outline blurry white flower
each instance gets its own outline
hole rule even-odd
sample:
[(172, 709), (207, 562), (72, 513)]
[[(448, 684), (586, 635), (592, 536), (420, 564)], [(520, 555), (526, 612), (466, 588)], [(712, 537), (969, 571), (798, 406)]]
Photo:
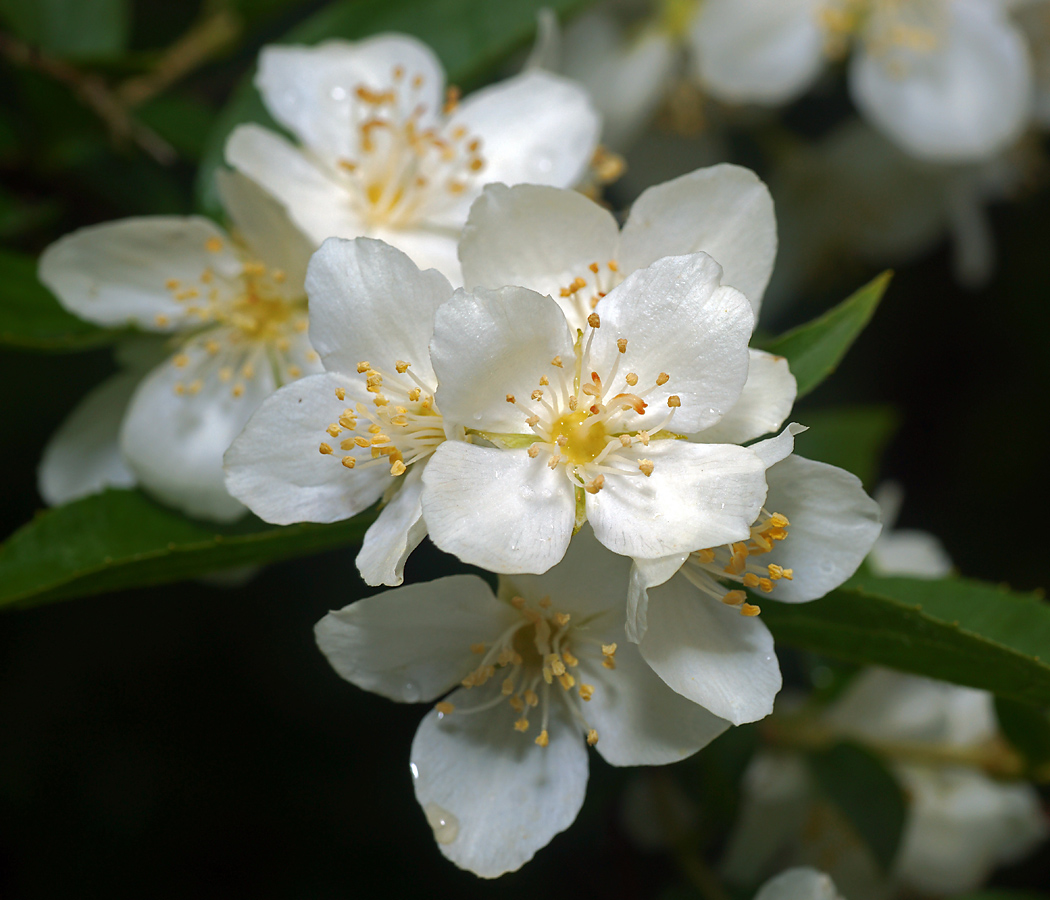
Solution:
[(838, 892), (834, 883), (828, 875), (811, 868), (797, 868), (782, 873), (768, 881), (756, 895), (754, 900), (844, 900)]
[(64, 502), (105, 487), (139, 485), (165, 502), (192, 515), (224, 521), (238, 518), (245, 510), (223, 486), (222, 455), (259, 403), (278, 386), (320, 367), (308, 340), (306, 300), (303, 283), (311, 246), (289, 222), (282, 209), (247, 179), (230, 173), (219, 173), (220, 196), (235, 227), (232, 237), (205, 218), (149, 217), (128, 219), (81, 229), (55, 242), (41, 256), (39, 276), (67, 309), (83, 318), (108, 327), (129, 326), (170, 336), (166, 362), (139, 361), (92, 392), (60, 429), (45, 454), (40, 474), (41, 492), (50, 503)]
[(871, 550), (868, 560), (869, 564), (878, 575), (905, 575), (915, 577), (940, 578), (949, 575), (953, 568), (953, 564), (941, 542), (932, 534), (919, 530), (894, 528), (903, 499), (903, 489), (895, 482), (885, 482), (874, 494), (882, 513), (883, 531)]
[(441, 64), (426, 45), (406, 35), (384, 34), (357, 42), (331, 41), (315, 46), (267, 47), (261, 52), (256, 84), (271, 115), (298, 138), (298, 147), (277, 133), (255, 125), (242, 125), (233, 132), (226, 146), (227, 162), (258, 182), (287, 206), (294, 221), (318, 243), (331, 236), (380, 238), (405, 251), (421, 268), (434, 267), (457, 283), (456, 242), (471, 203), (485, 182), (534, 183), (571, 187), (585, 174), (598, 140), (600, 121), (582, 87), (550, 73), (531, 71), (476, 92), (460, 103), (453, 88), (447, 92)]
[(544, 572), (561, 559), (575, 527), (589, 520), (599, 541), (617, 553), (649, 559), (746, 537), (766, 495), (762, 462), (752, 451), (733, 445), (696, 443), (679, 438), (714, 426), (739, 398), (747, 376), (753, 313), (741, 292), (721, 285), (722, 269), (704, 252), (662, 259), (631, 274), (597, 303), (581, 328), (570, 328), (561, 308), (550, 298), (518, 286), (459, 294), (437, 312), (431, 353), (439, 384), (437, 399), (446, 421), (466, 429), (470, 441), (449, 441), (438, 448), (424, 476), (423, 510), (435, 545), (468, 562), (501, 572)]
[(618, 645), (623, 629), (622, 590), (629, 562), (604, 550), (585, 529), (573, 543), (562, 563), (545, 575), (501, 577), (497, 595), (477, 576), (457, 576), (410, 586), (365, 599), (325, 617), (316, 628), (319, 645), (339, 674), (358, 686), (401, 702), (432, 701), (451, 691), (421, 722), (412, 746), (411, 763), (415, 793), (443, 854), (456, 864), (486, 878), (519, 868), (574, 820), (583, 802), (588, 774), (587, 744), (612, 765), (661, 765), (688, 757), (723, 732), (729, 724), (673, 692), (650, 671), (633, 646)]
[(226, 454), (227, 488), (264, 520), (279, 524), (305, 521), (330, 522), (352, 517), (384, 497), (386, 505), (367, 533), (356, 563), (368, 584), (401, 584), (404, 561), (426, 534), (420, 507), (423, 469), (434, 449), (445, 440), (447, 427), (435, 403), (436, 378), (428, 350), (438, 306), (448, 300), (453, 290), (446, 278), (435, 270), (420, 271), (406, 254), (380, 241), (364, 238), (350, 241), (332, 238), (326, 241), (310, 262), (306, 283), (310, 300), (311, 336), (325, 371), (283, 388), (263, 403)]
[(711, 94), (724, 101), (782, 104), (805, 92), (823, 70), (826, 58), (841, 55), (852, 46), (848, 77), (853, 100), (865, 116), (903, 149), (916, 157), (944, 161), (970, 161), (988, 158), (1018, 139), (1030, 116), (1032, 94), (1031, 67), (1024, 38), (998, 0), (707, 0), (692, 27), (700, 80)]

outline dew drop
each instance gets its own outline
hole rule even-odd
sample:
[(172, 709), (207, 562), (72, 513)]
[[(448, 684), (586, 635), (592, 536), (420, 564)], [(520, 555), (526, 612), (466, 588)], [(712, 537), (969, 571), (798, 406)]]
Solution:
[(448, 844), (453, 842), (459, 834), (459, 824), (456, 817), (443, 808), (433, 803), (429, 803), (424, 806), (424, 813), (427, 821), (433, 831), (436, 841), (440, 844)]
[(415, 682), (408, 681), (403, 685), (402, 692), (403, 702), (414, 703), (419, 702), (421, 694), (419, 686)]
[(535, 159), (533, 165), (534, 169), (537, 173), (544, 174), (550, 173), (553, 168), (554, 162), (553, 157), (547, 153), (540, 153)]
[(410, 763), (410, 769), (412, 774), (413, 780), (417, 780), (419, 777), (419, 771), (418, 766), (414, 763)]
[(342, 86), (333, 86), (330, 92), (331, 98), (336, 101), (344, 101), (347, 97), (347, 91)]

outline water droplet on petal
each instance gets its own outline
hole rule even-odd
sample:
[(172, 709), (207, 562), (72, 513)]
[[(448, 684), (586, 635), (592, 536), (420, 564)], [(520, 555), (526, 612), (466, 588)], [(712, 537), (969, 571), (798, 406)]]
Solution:
[(455, 816), (435, 803), (429, 803), (424, 806), (424, 813), (427, 821), (433, 831), (436, 841), (440, 844), (448, 844), (454, 841), (458, 835), (459, 829), (459, 823)]
[(333, 86), (330, 92), (331, 98), (336, 101), (344, 101), (347, 97), (347, 91), (341, 86)]
[(417, 780), (419, 777), (419, 771), (418, 766), (414, 763), (410, 763), (410, 769), (412, 774), (413, 780)]
[(402, 694), (404, 702), (413, 703), (419, 702), (421, 694), (419, 686), (413, 682), (409, 681), (403, 685)]

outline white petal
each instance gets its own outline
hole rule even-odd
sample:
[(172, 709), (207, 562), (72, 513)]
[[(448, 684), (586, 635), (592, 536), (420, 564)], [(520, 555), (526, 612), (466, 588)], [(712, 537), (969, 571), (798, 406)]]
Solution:
[(767, 469), (790, 456), (794, 448), (794, 437), (808, 430), (808, 426), (803, 426), (797, 423), (790, 423), (779, 435), (752, 444), (749, 448), (758, 455)]
[(452, 296), (452, 289), (445, 277), (435, 270), (420, 271), (405, 253), (380, 241), (361, 238), (352, 241), (329, 239), (311, 259), (307, 276), (311, 341), (329, 371), (355, 373), (359, 362), (367, 361), (392, 373), (398, 360), (409, 361), (413, 375), (430, 385), (435, 377), (429, 359), (428, 344), (433, 333), (435, 309)]
[(795, 868), (782, 873), (766, 883), (753, 900), (842, 900), (832, 880), (828, 875), (811, 868)]
[(742, 292), (751, 302), (756, 317), (772, 271), (777, 248), (776, 222), (772, 198), (766, 185), (749, 169), (729, 164), (719, 164), (692, 172), (644, 191), (633, 205), (622, 235), (621, 263), (627, 272), (648, 265), (660, 257), (704, 251), (713, 257), (723, 269), (722, 282)]
[(633, 644), (619, 646), (615, 657), (616, 669), (611, 671), (594, 662), (582, 662), (576, 679), (595, 684), (595, 690), (590, 701), (581, 704), (581, 710), (587, 721), (598, 733), (597, 751), (612, 765), (622, 766), (667, 764), (686, 758), (712, 741), (729, 727), (729, 723), (675, 692), (657, 676), (643, 659)]
[[(852, 98), (865, 115), (909, 153), (923, 158), (956, 162), (986, 158), (1012, 143), (1024, 128), (1031, 104), (1031, 67), (1023, 37), (998, 5), (980, 0), (959, 0), (936, 8), (938, 15), (924, 17), (921, 10), (891, 8), (868, 23), (866, 38), (878, 44), (878, 50), (865, 50), (862, 44), (854, 54), (849, 72)], [(932, 41), (932, 47), (885, 46), (887, 32), (906, 28)]]
[[(677, 395), (682, 402), (668, 428), (679, 433), (696, 433), (714, 424), (737, 402), (747, 377), (749, 358), (747, 346), (755, 321), (748, 301), (738, 290), (718, 285), (722, 269), (705, 253), (684, 256), (663, 258), (634, 273), (598, 303), (601, 327), (595, 332), (589, 362), (594, 371), (607, 374), (617, 364), (621, 372), (636, 372), (639, 391), (654, 388), (645, 397), (650, 409), (643, 415), (630, 414), (623, 419), (628, 430), (647, 428), (666, 413), (668, 396)], [(662, 387), (655, 384), (661, 372), (671, 376)], [(626, 352), (620, 353), (616, 340), (627, 338)]]
[(648, 630), (638, 646), (643, 657), (658, 675), (674, 690), (718, 716), (736, 724), (758, 720), (771, 713), (774, 699), (782, 684), (771, 635), (760, 618), (741, 615), (739, 611), (703, 594), (682, 577), (677, 577), (650, 591)]
[(791, 373), (786, 359), (759, 350), (751, 349), (747, 380), (737, 402), (718, 423), (692, 438), (704, 442), (742, 444), (777, 430), (791, 412), (797, 392), (796, 380)]
[(638, 643), (643, 638), (647, 629), (648, 601), (648, 588), (664, 583), (680, 569), (688, 557), (688, 553), (680, 553), (666, 557), (651, 559), (637, 559), (633, 561), (628, 587), (625, 631), (629, 642)]
[[(263, 520), (280, 525), (306, 521), (333, 522), (354, 516), (376, 502), (390, 482), (389, 468), (382, 466), (351, 470), (340, 464), (342, 455), (352, 455), (361, 463), (370, 457), (357, 446), (347, 453), (337, 448), (333, 454), (319, 453), (320, 443), (336, 444), (325, 430), (349, 404), (368, 401), (359, 381), (330, 373), (308, 376), (280, 389), (264, 401), (225, 454), (226, 488)], [(347, 398), (341, 402), (334, 393), (338, 387), (344, 390)]]
[[(416, 797), (435, 833), (440, 851), (455, 864), (488, 879), (519, 868), (574, 821), (583, 803), (588, 773), (587, 753), (577, 724), (569, 719), (563, 704), (554, 703), (547, 748), (534, 745), (535, 724), (531, 733), (521, 734), (513, 729), (514, 713), (505, 703), (481, 714), (443, 716), (432, 710), (422, 721), (412, 745), (411, 760)], [(466, 708), (484, 700), (477, 693), (461, 689), (449, 697), (456, 706)]]
[(877, 539), (881, 530), (879, 507), (865, 492), (859, 479), (844, 469), (792, 455), (771, 467), (766, 474), (769, 490), (765, 506), (772, 512), (781, 512), (789, 518), (788, 538), (774, 544), (773, 551), (758, 558), (762, 564), (770, 563), (793, 569), (793, 580), (782, 579), (776, 582), (771, 596), (780, 601), (803, 602), (818, 598), (839, 585), (854, 573)]
[(598, 540), (615, 552), (641, 559), (653, 559), (737, 541), (749, 536), (751, 523), (757, 518), (766, 494), (764, 470), (759, 458), (750, 450), (732, 445), (706, 445), (674, 440), (656, 440), (648, 448), (636, 445), (638, 457), (643, 455), (654, 463), (652, 475), (606, 475), (605, 485), (597, 494), (586, 494), (586, 513)]
[(226, 170), (218, 170), (215, 174), (219, 194), (226, 212), (258, 261), (270, 268), (282, 270), (286, 275), (281, 287), (287, 299), (296, 299), (305, 296), (304, 285), (308, 261), (314, 249), (312, 242), (290, 221), (286, 209), (246, 176)]
[(524, 449), (511, 451), (480, 447), (448, 440), (437, 448), (424, 471), (423, 512), (432, 542), (446, 552), (454, 554), (463, 561), (499, 573), (544, 573), (563, 558), (571, 536), (575, 517), (575, 502), (572, 487), (562, 472), (549, 469), (543, 455), (531, 460)]
[(567, 312), (574, 327), (584, 327), (584, 323), (575, 321), (576, 305), (559, 294), (577, 277), (589, 275), (586, 267), (596, 262), (603, 266), (618, 255), (619, 230), (615, 220), (609, 212), (578, 192), (544, 186), (488, 184), (472, 206), (459, 247), (465, 287), (499, 288), (505, 285), (517, 285), (551, 296)]
[[(244, 393), (235, 397), (229, 383), (219, 380), (216, 371), (222, 359), (212, 358), (197, 346), (183, 349), (190, 362), (182, 368), (169, 361), (161, 364), (143, 380), (132, 399), (121, 429), (120, 442), (125, 458), (143, 488), (166, 503), (193, 516), (229, 522), (243, 515), (246, 509), (226, 491), (223, 473), (223, 454), (244, 427), (254, 410), (276, 388), (270, 369), (257, 364), (255, 377), (243, 380)], [(191, 385), (198, 380), (201, 385), (198, 393), (190, 389), (179, 394), (176, 387)]]
[(261, 50), (255, 83), (274, 118), (294, 133), (307, 147), (327, 161), (342, 159), (354, 160), (358, 155), (358, 123), (368, 117), (369, 109), (355, 94), (361, 86), (378, 93), (395, 87), (394, 69), (400, 67), (404, 69), (401, 106), (410, 109), (420, 103), (428, 108), (428, 122), (439, 112), (444, 99), (444, 74), (440, 62), (427, 45), (408, 35), (382, 34), (359, 42), (333, 40), (314, 46), (268, 46)]
[(129, 402), (141, 377), (138, 372), (118, 374), (109, 378), (87, 394), (53, 434), (45, 448), (38, 471), (38, 489), (45, 502), (54, 507), (109, 488), (129, 488), (135, 485), (135, 477), (124, 461), (119, 448), (119, 430)]
[[(508, 287), (493, 291), (479, 289), (472, 293), (460, 291), (435, 314), (431, 356), (438, 383), (436, 405), (446, 420), (472, 429), (500, 433), (531, 433), (525, 422), (531, 410), (529, 399), (543, 375), (554, 377), (563, 371), (572, 373), (573, 339), (561, 310), (551, 299), (524, 288)], [(561, 356), (567, 369), (559, 370), (549, 364), (555, 356)], [(508, 396), (514, 397), (517, 403), (507, 401)]]
[[(186, 318), (186, 306), (177, 302), (169, 283), (177, 281), (190, 286), (199, 284), (203, 272), (210, 270), (215, 277), (210, 286), (226, 294), (237, 290), (242, 264), (227, 235), (209, 220), (199, 217), (157, 217), (130, 218), (76, 230), (48, 247), (40, 258), (39, 275), (42, 282), (56, 294), (62, 305), (80, 317), (105, 326), (133, 325), (149, 331), (168, 331), (180, 326)], [(208, 246), (221, 248), (213, 252)]]
[(880, 575), (905, 575), (922, 578), (944, 578), (952, 572), (954, 565), (942, 543), (936, 536), (920, 530), (904, 529), (887, 530), (884, 524), (884, 530), (873, 546), (869, 558), (869, 564)]
[(479, 663), (470, 650), (471, 644), (495, 641), (519, 616), (515, 610), (497, 600), (483, 580), (475, 576), (458, 575), (400, 588), (369, 597), (330, 613), (316, 624), (315, 633), (318, 645), (336, 671), (347, 680), (361, 688), (401, 702), (428, 702), (450, 690)]
[(696, 49), (700, 80), (713, 97), (726, 102), (777, 105), (787, 103), (804, 93), (818, 77), (824, 65), (824, 35), (819, 22), (819, 3), (812, 0), (708, 0), (693, 26), (691, 36)]
[(462, 279), (457, 252), (457, 244), (459, 236), (459, 223), (454, 227), (443, 227), (432, 224), (424, 223), (417, 227), (396, 228), (376, 227), (372, 229), (371, 236), (396, 247), (408, 255), (420, 270), (437, 269), (453, 286), (460, 286)]
[(318, 246), (329, 236), (352, 238), (367, 232), (364, 224), (353, 212), (346, 190), (313, 161), (281, 135), (253, 124), (237, 126), (226, 142), (225, 153), (227, 163), (256, 182), (285, 206), (293, 222)]
[(362, 578), (366, 584), (396, 586), (402, 584), (405, 561), (426, 535), (427, 529), (422, 517), (421, 501), (424, 460), (412, 466), (403, 477), (401, 485), (366, 533), (356, 563)]
[(592, 158), (600, 134), (600, 118), (583, 88), (574, 82), (546, 72), (533, 70), (480, 90), (468, 96), (453, 115), (449, 124), (453, 129), (461, 125), (481, 140), (480, 154), (486, 163), (480, 173), (484, 182), (527, 183), (572, 187), (581, 180)]

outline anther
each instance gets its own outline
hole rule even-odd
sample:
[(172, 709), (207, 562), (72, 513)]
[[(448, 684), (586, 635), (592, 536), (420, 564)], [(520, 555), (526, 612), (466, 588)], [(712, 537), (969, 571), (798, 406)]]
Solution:
[(545, 728), (535, 740), (536, 744), (542, 747), (547, 747), (549, 743), (549, 736), (548, 732)]
[(525, 690), (524, 697), (525, 703), (530, 707), (534, 708), (538, 706), (539, 702), (539, 696), (531, 689)]
[(542, 386), (549, 386), (549, 380), (546, 375), (540, 377), (539, 384)]
[(435, 705), (435, 710), (443, 715), (447, 715), (453, 712), (455, 708), (452, 703), (445, 701), (441, 701)]
[(527, 451), (528, 457), (535, 459), (538, 455), (539, 451), (539, 447), (534, 444), (528, 447)]
[(514, 394), (506, 394), (506, 402), (513, 404), (517, 402)]
[(514, 679), (510, 677), (503, 680), (501, 688), (501, 692), (503, 696), (509, 696), (513, 694), (514, 690)]
[(515, 730), (523, 733), (528, 730), (529, 726), (529, 722), (526, 718), (522, 717), (515, 721), (514, 726)]
[(630, 372), (625, 376), (625, 380), (628, 385), (634, 387), (638, 382), (638, 374)]
[(329, 444), (325, 443), (321, 443), (319, 447), (319, 452), (323, 455), (329, 455), (333, 453), (333, 448)]
[(333, 423), (326, 428), (327, 433), (333, 437), (337, 437), (341, 434), (342, 430), (337, 424)]
[(531, 395), (531, 399), (535, 401), (542, 399), (543, 395), (543, 391), (539, 389), (535, 389)]
[(598, 741), (598, 732), (594, 729), (590, 729), (587, 734), (586, 741), (589, 746), (595, 746)]
[(212, 237), (206, 241), (205, 248), (208, 252), (217, 253), (223, 249), (223, 244), (222, 240), (216, 237)]
[(588, 317), (587, 322), (590, 327), (596, 329), (600, 328), (600, 316), (596, 313), (591, 313)]
[(621, 338), (616, 341), (619, 352), (622, 354), (626, 352), (628, 342), (626, 338)]
[(721, 598), (723, 603), (730, 606), (738, 606), (746, 602), (746, 595), (744, 591), (738, 590), (732, 590), (728, 592)]
[(363, 374), (371, 369), (371, 364), (367, 361), (362, 361), (357, 364), (357, 373)]
[(580, 683), (579, 688), (579, 694), (582, 701), (589, 701), (593, 695), (594, 690), (594, 686), (584, 683)]
[(353, 469), (356, 465), (356, 461), (354, 457), (350, 456), (344, 456), (341, 461), (341, 464), (345, 467), (349, 469)]
[(390, 472), (391, 476), (399, 476), (405, 473), (408, 468), (402, 460), (397, 460), (391, 465)]
[(398, 374), (404, 374), (410, 366), (409, 362), (398, 360), (395, 364), (395, 368)]
[(639, 470), (647, 477), (651, 476), (654, 470), (654, 464), (652, 460), (646, 459), (640, 459), (638, 466)]
[(593, 273), (597, 274), (600, 268), (597, 262), (592, 262), (588, 267)]
[(761, 610), (759, 606), (744, 602), (740, 608), (740, 614), (749, 617), (754, 617), (760, 614)]
[(590, 482), (585, 485), (585, 491), (592, 494), (596, 494), (603, 488), (605, 481), (604, 474), (599, 474)]
[(555, 367), (562, 368), (563, 366), (562, 357), (561, 359), (560, 355), (554, 357), (551, 361), (551, 365)]
[[(563, 627), (568, 624), (571, 619), (571, 615), (568, 613), (556, 613), (552, 618), (556, 625), (560, 627)], [(565, 652), (563, 652), (563, 657), (565, 657)], [(566, 662), (568, 663), (568, 658), (566, 658)]]
[(341, 387), (335, 389), (335, 397), (341, 401), (345, 400), (345, 389)]
[(661, 386), (666, 383), (669, 379), (669, 374), (661, 372), (658, 376), (656, 380), (656, 385)]
[(679, 395), (672, 395), (668, 397), (667, 402), (668, 407), (673, 408), (677, 408), (681, 406), (681, 401)]

